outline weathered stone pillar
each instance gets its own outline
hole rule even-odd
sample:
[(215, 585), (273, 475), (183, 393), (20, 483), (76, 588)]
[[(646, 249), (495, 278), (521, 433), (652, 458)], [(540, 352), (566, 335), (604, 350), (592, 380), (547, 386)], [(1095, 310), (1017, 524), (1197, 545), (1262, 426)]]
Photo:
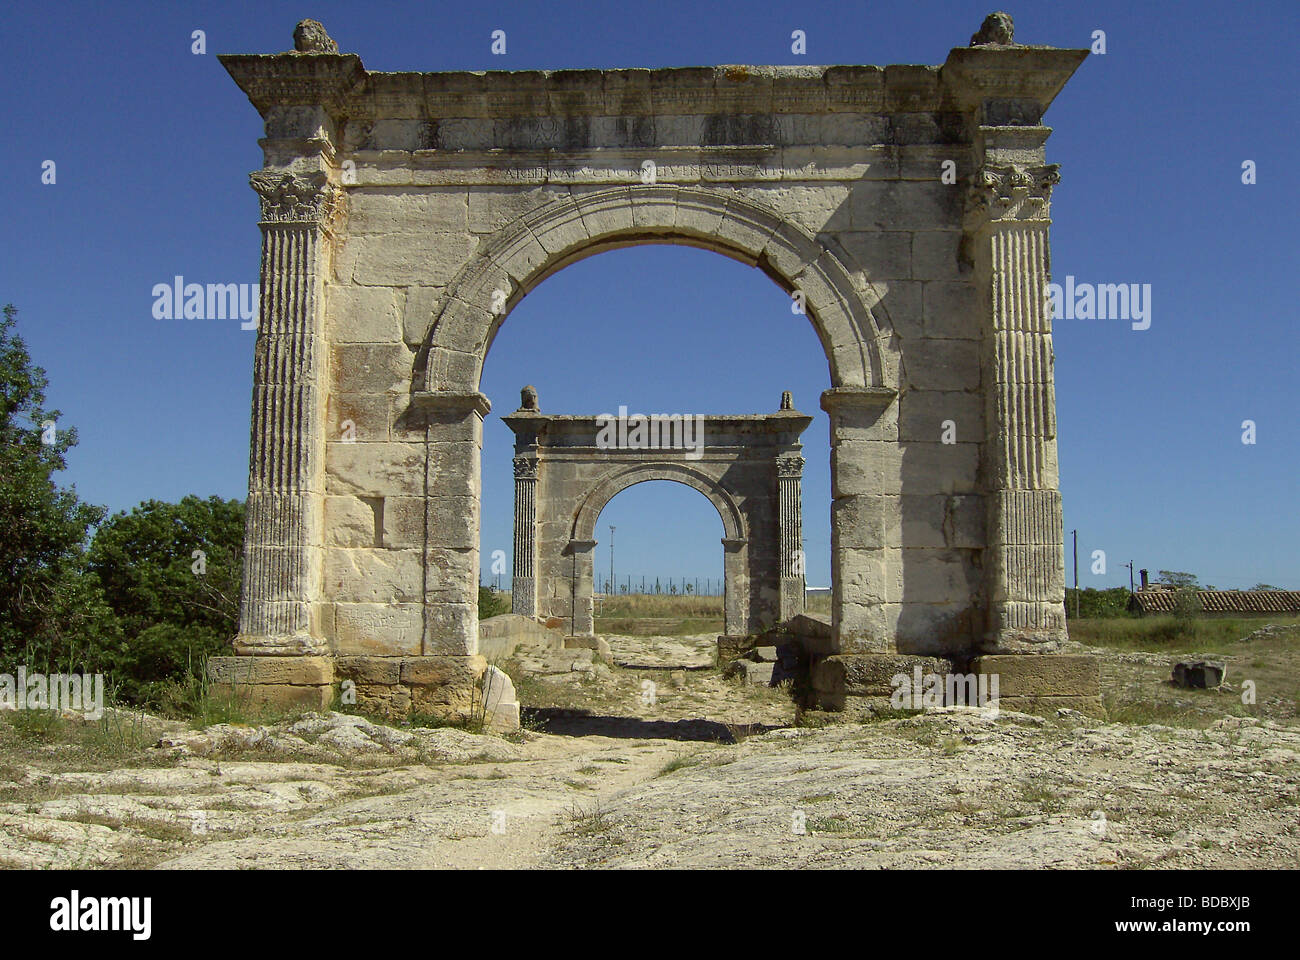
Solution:
[(324, 472), (322, 296), (330, 226), (341, 192), (321, 173), (305, 175), (267, 171), (249, 177), (262, 202), (261, 302), (255, 355), (249, 484), (239, 633), (234, 650), (241, 655), (309, 655), (327, 652), (312, 612), (320, 587)]
[(597, 540), (569, 540), (567, 552), (573, 565), (572, 570), (571, 622), (569, 633), (573, 636), (591, 636), (594, 632), (593, 595), (594, 557)]
[(777, 458), (776, 463), (777, 476), (780, 550), (780, 602), (779, 621), (784, 621), (805, 611), (805, 570), (806, 564), (802, 541), (801, 514), (802, 509), (801, 482), (804, 459), (796, 454)]
[(421, 392), (412, 393), (412, 408), (423, 416), (426, 435), (425, 528), (423, 656), (458, 657), (478, 654), (478, 616), (477, 612), (481, 496), (480, 470), (483, 421), (491, 409), (490, 401), (481, 393)]
[(721, 541), (724, 549), (724, 635), (730, 637), (743, 636), (751, 632), (748, 613), (750, 584), (747, 572), (748, 566), (747, 549), (749, 545), (748, 539), (723, 537)]
[(536, 616), (536, 491), (538, 464), (536, 458), (517, 456), (513, 460), (515, 481), (512, 595), (512, 612), (532, 618)]
[(986, 559), (988, 619), (984, 648), (991, 653), (1044, 649), (1065, 638), (1063, 530), (1057, 464), (1051, 317), (1046, 298), (1049, 269), (1050, 190), (1059, 179), (1056, 166), (1038, 162), (1049, 130), (1044, 127), (980, 127), (983, 163), (976, 174), (970, 199), (967, 233), (984, 306), (985, 323), (982, 352), (986, 402), (983, 476), (989, 494)]
[(249, 479), (239, 631), (233, 646), (237, 656), (209, 659), (209, 676), (219, 687), (238, 684), (249, 701), (322, 707), (331, 703), (334, 672), (322, 622), (332, 608), (322, 593), (326, 372), (327, 352), (324, 333), (324, 285), (331, 269), (336, 238), (342, 233), (346, 205), (336, 153), (340, 111), (349, 91), (366, 77), (359, 57), (340, 54), (318, 23), (304, 22), (295, 33), (295, 52), (269, 56), (223, 56), (219, 58), (265, 121), (264, 169), (249, 176), (261, 202), (261, 289), (255, 358)]
[(899, 451), (896, 394), (892, 389), (872, 387), (836, 387), (822, 393), (821, 405), (830, 417), (832, 488), (831, 523), (832, 573), (832, 641), (834, 649), (848, 653), (887, 652), (896, 650), (895, 635), (896, 616), (890, 618), (890, 601), (897, 610), (899, 597), (890, 597), (887, 588), (890, 571), (901, 569), (901, 545), (889, 536), (898, 512), (901, 489), (901, 455)]

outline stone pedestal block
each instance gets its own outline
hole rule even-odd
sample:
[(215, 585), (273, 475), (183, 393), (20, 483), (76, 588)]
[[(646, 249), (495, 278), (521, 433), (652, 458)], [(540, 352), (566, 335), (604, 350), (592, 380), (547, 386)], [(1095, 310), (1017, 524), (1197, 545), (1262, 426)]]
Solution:
[(328, 656), (308, 657), (264, 656), (210, 657), (207, 667), (207, 675), (215, 694), (229, 696), (253, 709), (266, 708), (272, 710), (308, 709), (319, 710), (329, 709), (334, 699), (334, 659)]

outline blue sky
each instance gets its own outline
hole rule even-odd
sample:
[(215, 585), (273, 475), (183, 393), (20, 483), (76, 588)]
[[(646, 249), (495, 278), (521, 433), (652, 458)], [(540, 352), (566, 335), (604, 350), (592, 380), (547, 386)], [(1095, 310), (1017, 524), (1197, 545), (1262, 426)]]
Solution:
[[(0, 265), (0, 300), (20, 307), (20, 331), (51, 378), (50, 400), (81, 433), (66, 476), (85, 498), (120, 510), (149, 497), (174, 500), (188, 493), (245, 496), (253, 334), (231, 321), (155, 320), (150, 290), (178, 274), (198, 282), (257, 282), (257, 204), (245, 176), (261, 164), (259, 117), (214, 58), (216, 53), (285, 51), (296, 20), (310, 14), (372, 70), (502, 69), (764, 63), (940, 63), (977, 28), (991, 3), (744, 3), (680, 3), (313, 3), (10, 3), (0, 40), (6, 173), (0, 191), (8, 222)], [(1124, 564), (1190, 570), (1218, 586), (1300, 585), (1296, 357), (1297, 169), (1297, 4), (1288, 1), (1229, 6), (1197, 0), (1181, 3), (1011, 4), (1019, 42), (1085, 47), (1096, 29), (1106, 30), (1107, 54), (1086, 61), (1050, 110), (1048, 155), (1064, 174), (1053, 201), (1053, 274), (1057, 280), (1152, 284), (1152, 328), (1135, 332), (1123, 321), (1059, 321), (1056, 328), (1058, 422), (1066, 529), (1079, 528), (1082, 586), (1127, 584)], [(510, 547), (510, 433), (494, 416), (515, 408), (521, 384), (536, 384), (545, 411), (600, 413), (624, 403), (647, 412), (749, 412), (775, 409), (783, 388), (816, 420), (806, 435), (805, 527), (810, 583), (829, 582), (827, 427), (816, 398), (828, 384), (824, 357), (808, 324), (790, 316), (786, 297), (762, 274), (718, 256), (687, 248), (647, 247), (602, 254), (557, 273), (515, 308), (488, 358), (482, 386), (496, 407), (485, 431), (483, 550)], [(598, 569), (608, 569), (607, 525), (617, 525), (619, 575), (719, 576), (721, 522), (703, 496), (662, 482), (632, 488), (612, 501), (599, 523)], [(507, 56), (490, 55), (489, 34), (507, 30)], [(1108, 574), (1092, 576), (1086, 558), (1105, 549)], [(794, 28), (808, 34), (807, 57), (789, 52)], [(189, 52), (195, 29), (206, 31), (207, 55)], [(1258, 184), (1240, 183), (1244, 160), (1256, 161)], [(1257, 444), (1241, 444), (1242, 420), (1257, 424)], [(41, 164), (57, 163), (57, 184), (41, 185)]]

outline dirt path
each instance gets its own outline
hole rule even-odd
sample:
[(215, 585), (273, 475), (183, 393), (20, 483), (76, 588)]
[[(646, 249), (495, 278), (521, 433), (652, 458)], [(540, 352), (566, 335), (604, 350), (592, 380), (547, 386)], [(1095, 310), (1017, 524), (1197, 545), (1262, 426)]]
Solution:
[[(343, 714), (311, 716), (266, 727), (217, 726), (194, 732), (172, 722), (151, 733), (148, 747), (109, 761), (63, 741), (22, 739), (20, 723), (0, 722), (0, 865), (11, 867), (309, 868), (758, 867), (1300, 867), (1300, 728), (1290, 719), (1210, 716), (1234, 697), (1200, 690), (1198, 726), (1102, 722), (1065, 711), (1049, 720), (1006, 712), (992, 719), (967, 711), (941, 711), (869, 723), (799, 728), (781, 691), (747, 689), (710, 671), (668, 671), (694, 652), (679, 639), (629, 651), (665, 662), (539, 681), (538, 691), (572, 695), (582, 709), (550, 708), (546, 732), (531, 732), (515, 742), (448, 729), (395, 729)], [(1123, 680), (1153, 690), (1163, 665), (1121, 663), (1153, 672)], [(646, 703), (642, 680), (657, 676), (655, 701)]]

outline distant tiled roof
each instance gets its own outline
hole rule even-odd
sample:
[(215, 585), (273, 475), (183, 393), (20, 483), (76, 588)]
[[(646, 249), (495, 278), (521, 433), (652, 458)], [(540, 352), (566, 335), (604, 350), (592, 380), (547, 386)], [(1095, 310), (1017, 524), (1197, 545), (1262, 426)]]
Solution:
[[(1206, 613), (1300, 614), (1300, 591), (1216, 591), (1196, 591), (1202, 611)], [(1143, 614), (1174, 612), (1177, 592), (1169, 589), (1148, 589), (1133, 593), (1133, 605)]]

